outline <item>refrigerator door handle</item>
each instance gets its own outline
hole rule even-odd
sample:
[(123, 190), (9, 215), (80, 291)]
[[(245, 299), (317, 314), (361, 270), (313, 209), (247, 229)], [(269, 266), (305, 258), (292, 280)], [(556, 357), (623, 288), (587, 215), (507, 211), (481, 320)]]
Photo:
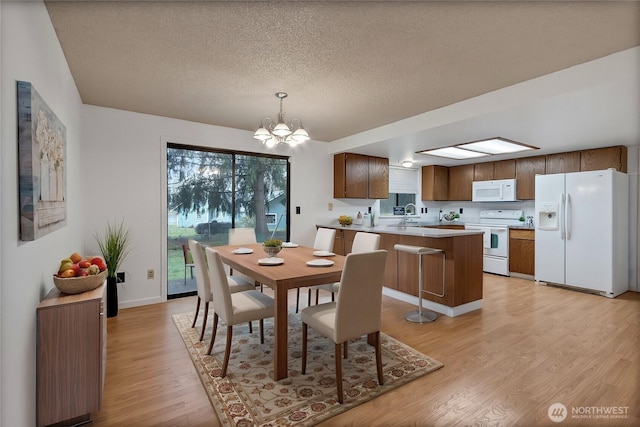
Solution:
[(559, 205), (560, 207), (560, 215), (559, 219), (560, 225), (560, 232), (561, 230), (560, 236), (562, 240), (565, 240), (565, 195), (563, 192), (561, 195), (561, 200)]
[(571, 224), (570, 220), (571, 214), (571, 204), (570, 193), (567, 193), (566, 198), (565, 205), (566, 203), (565, 214), (565, 218), (566, 226), (565, 224), (566, 232), (566, 239), (569, 240), (571, 239)]

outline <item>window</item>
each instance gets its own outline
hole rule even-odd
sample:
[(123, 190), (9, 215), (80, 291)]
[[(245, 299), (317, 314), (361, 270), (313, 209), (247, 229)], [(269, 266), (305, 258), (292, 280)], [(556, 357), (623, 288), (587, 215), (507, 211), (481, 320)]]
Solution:
[(182, 247), (190, 237), (208, 246), (227, 245), (229, 228), (254, 228), (259, 243), (271, 237), (288, 240), (289, 234), (288, 204), (289, 194), (289, 163), (287, 157), (252, 154), (185, 146), (169, 143), (167, 150), (167, 166), (168, 228), (167, 232), (168, 298), (195, 293), (195, 281), (187, 269)]
[[(416, 194), (396, 193), (390, 193), (388, 199), (384, 200), (380, 200), (380, 216), (392, 215), (394, 214), (393, 209), (394, 206), (404, 206), (410, 203), (415, 204)], [(414, 209), (410, 207), (408, 213), (411, 214), (415, 214), (416, 212), (411, 210)]]

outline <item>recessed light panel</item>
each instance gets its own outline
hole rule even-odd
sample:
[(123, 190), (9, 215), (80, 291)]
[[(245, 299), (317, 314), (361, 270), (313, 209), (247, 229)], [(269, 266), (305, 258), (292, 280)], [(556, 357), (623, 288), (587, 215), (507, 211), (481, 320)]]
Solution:
[(506, 154), (529, 150), (538, 149), (537, 147), (530, 146), (502, 138), (499, 137), (483, 140), (460, 144), (454, 146), (422, 151), (416, 153), (443, 157), (453, 159), (461, 160), (480, 157), (490, 155)]
[(533, 149), (533, 147), (524, 145), (500, 138), (494, 138), (485, 140), (462, 144), (456, 147), (471, 150), (494, 155), (518, 152)]
[(455, 159), (466, 159), (480, 157), (488, 155), (488, 154), (467, 150), (462, 149), (454, 147), (447, 147), (438, 149), (422, 151), (418, 153), (429, 155), (448, 158)]

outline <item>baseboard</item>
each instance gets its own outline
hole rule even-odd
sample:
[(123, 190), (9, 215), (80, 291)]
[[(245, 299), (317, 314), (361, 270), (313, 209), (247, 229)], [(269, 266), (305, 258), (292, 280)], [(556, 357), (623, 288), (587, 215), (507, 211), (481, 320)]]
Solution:
[[(457, 306), (451, 307), (422, 298), (422, 307), (450, 317), (455, 317), (469, 312), (477, 310), (482, 308), (482, 301), (481, 299)], [(383, 287), (383, 295), (384, 295), (418, 306), (418, 297), (385, 287)]]
[(158, 297), (153, 297), (151, 298), (145, 298), (141, 299), (124, 301), (120, 300), (118, 304), (118, 309), (128, 308), (146, 305), (154, 304), (163, 302), (162, 298)]

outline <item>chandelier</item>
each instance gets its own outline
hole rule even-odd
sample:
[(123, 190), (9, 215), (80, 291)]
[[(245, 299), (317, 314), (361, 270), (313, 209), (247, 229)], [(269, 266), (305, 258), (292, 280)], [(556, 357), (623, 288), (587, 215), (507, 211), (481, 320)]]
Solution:
[(283, 99), (289, 95), (284, 92), (278, 92), (274, 94), (280, 101), (280, 110), (278, 116), (277, 123), (269, 117), (264, 117), (261, 121), (260, 126), (254, 134), (254, 138), (263, 142), (266, 146), (270, 148), (280, 144), (287, 144), (293, 147), (310, 139), (308, 134), (303, 127), (302, 122), (299, 118), (293, 118), (289, 123), (285, 123), (283, 109)]

